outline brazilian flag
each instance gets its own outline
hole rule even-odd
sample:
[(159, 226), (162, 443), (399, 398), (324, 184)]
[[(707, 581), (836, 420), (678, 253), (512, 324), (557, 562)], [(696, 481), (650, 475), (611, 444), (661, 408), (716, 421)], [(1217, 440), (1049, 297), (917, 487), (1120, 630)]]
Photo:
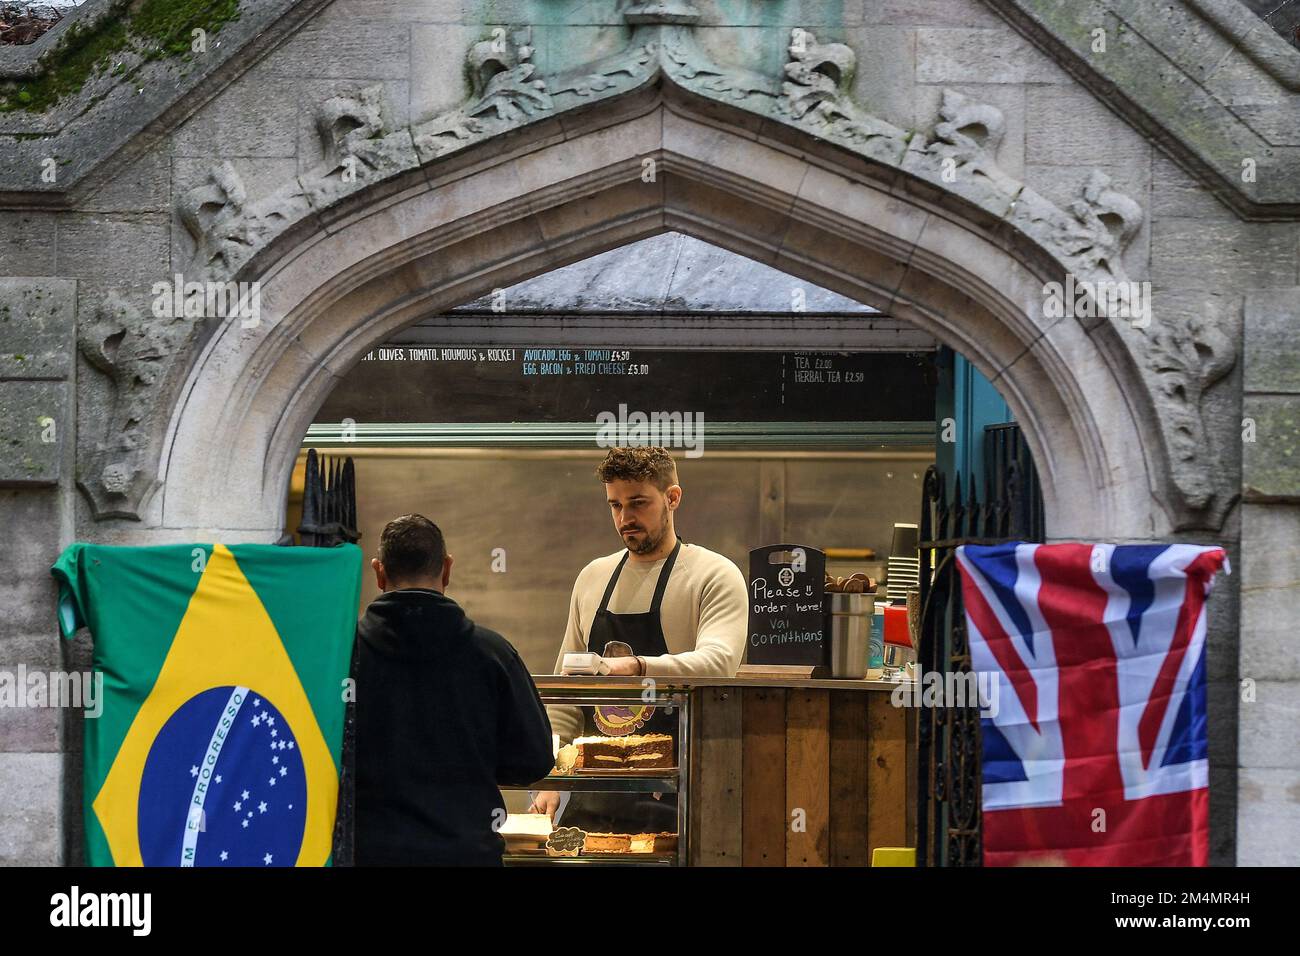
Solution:
[(103, 675), (102, 715), (85, 721), (84, 795), (87, 862), (92, 865), (146, 866), (317, 866), (329, 864), (338, 795), (346, 690), (359, 600), (361, 552), (354, 544), (325, 549), (258, 545), (188, 545), (134, 548), (73, 544), (51, 568), (60, 584), (59, 621), (65, 638), (87, 625), (94, 639), (94, 670)]

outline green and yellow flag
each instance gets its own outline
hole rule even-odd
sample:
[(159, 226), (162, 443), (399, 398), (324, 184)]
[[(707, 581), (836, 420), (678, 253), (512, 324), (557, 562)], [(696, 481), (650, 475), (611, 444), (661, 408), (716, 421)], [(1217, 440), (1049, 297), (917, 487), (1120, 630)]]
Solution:
[(346, 689), (359, 599), (361, 552), (354, 544), (325, 549), (255, 545), (186, 545), (137, 548), (73, 544), (51, 569), (60, 583), (59, 621), (66, 638), (85, 625), (94, 637), (94, 669), (103, 675), (102, 714), (85, 722), (85, 818), (87, 862), (92, 865), (231, 866), (320, 866), (329, 863), (338, 793)]

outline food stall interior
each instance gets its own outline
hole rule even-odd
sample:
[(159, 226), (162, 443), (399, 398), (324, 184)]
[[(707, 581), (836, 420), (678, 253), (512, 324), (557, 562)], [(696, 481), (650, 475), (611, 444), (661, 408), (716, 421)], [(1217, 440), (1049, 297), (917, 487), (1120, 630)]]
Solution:
[[(883, 583), (896, 523), (916, 521), (925, 469), (934, 461), (935, 356), (931, 351), (832, 353), (440, 346), (417, 343), (378, 348), (347, 375), (319, 412), (304, 444), (354, 461), (360, 543), (370, 553), (386, 520), (411, 511), (427, 514), (442, 528), (455, 563), (449, 592), (476, 621), (507, 636), (534, 675), (553, 674), (575, 576), (593, 558), (621, 548), (594, 468), (603, 455), (595, 428), (602, 410), (627, 423), (634, 410), (675, 412), (688, 429), (674, 452), (684, 495), (675, 520), (680, 536), (729, 557), (748, 575), (750, 549), (783, 542), (803, 543), (827, 552), (827, 573), (846, 578), (857, 572)], [(588, 847), (570, 858), (572, 832), (556, 830), (549, 860), (686, 861), (686, 804), (681, 806), (682, 824), (659, 823), (643, 833), (587, 835)], [(544, 820), (527, 817), (528, 793), (507, 791), (509, 844), (516, 860), (538, 852)], [(662, 788), (684, 802), (686, 773), (668, 775), (617, 784), (630, 802), (632, 787)], [(297, 526), (303, 468), (301, 461), (291, 491), (288, 528)], [(372, 576), (363, 576), (362, 608), (377, 594)], [(538, 679), (547, 700), (561, 691)], [(573, 779), (547, 784), (560, 790), (578, 784)]]
[[(915, 579), (916, 533), (925, 473), (937, 459), (947, 468), (964, 435), (1009, 416), (996, 391), (963, 360), (915, 327), (822, 289), (793, 286), (808, 313), (792, 318), (790, 277), (685, 237), (668, 234), (599, 256), (408, 328), (347, 371), (313, 419), (289, 491), (285, 529), (298, 527), (307, 448), (354, 461), (359, 544), (370, 555), (387, 520), (419, 511), (440, 525), (454, 561), (448, 592), (476, 622), (504, 634), (520, 652), (546, 702), (635, 712), (645, 690), (637, 678), (553, 677), (575, 577), (589, 561), (622, 549), (595, 469), (609, 445), (660, 444), (673, 451), (684, 493), (674, 522), (682, 539), (725, 555), (750, 579), (751, 552), (777, 545), (801, 545), (824, 553), (829, 606), (872, 617), (898, 577)], [(767, 865), (865, 865), (875, 850), (910, 846), (916, 788), (914, 720), (890, 702), (888, 681), (769, 677), (748, 669), (737, 678), (660, 682), (655, 691), (679, 721), (671, 742), (636, 732), (620, 742), (602, 736), (561, 748), (545, 789), (671, 799), (678, 816), (659, 814), (644, 832), (585, 834), (527, 813), (528, 793), (507, 790), (507, 853), (552, 863), (610, 861)], [(374, 580), (364, 576), (361, 609), (377, 595)], [(791, 830), (790, 812), (809, 815), (806, 830)], [(864, 578), (879, 583), (878, 596), (861, 595)]]
[[(352, 457), (356, 467), (357, 519), (363, 549), (372, 549), (386, 520), (417, 511), (439, 524), (455, 561), (449, 592), (475, 620), (509, 637), (534, 674), (552, 673), (575, 576), (590, 560), (621, 548), (594, 468), (605, 453), (597, 444), (597, 415), (658, 409), (702, 416), (703, 429), (695, 448), (672, 448), (684, 493), (675, 521), (680, 537), (727, 556), (746, 572), (750, 549), (782, 542), (803, 543), (829, 552), (827, 572), (846, 577), (857, 571), (883, 581), (896, 522), (916, 522), (924, 473), (934, 459), (934, 365), (932, 352), (820, 353), (450, 348), (395, 346), (377, 350), (347, 375), (319, 412), (303, 446)], [(305, 450), (290, 489), (287, 528), (297, 527)], [(584, 365), (617, 370), (591, 376), (560, 371)], [(378, 594), (368, 575), (362, 590), (362, 608)], [(544, 363), (531, 357), (558, 352), (568, 357)], [(552, 365), (553, 374), (530, 375), (530, 366)], [(819, 376), (795, 376), (806, 367)]]

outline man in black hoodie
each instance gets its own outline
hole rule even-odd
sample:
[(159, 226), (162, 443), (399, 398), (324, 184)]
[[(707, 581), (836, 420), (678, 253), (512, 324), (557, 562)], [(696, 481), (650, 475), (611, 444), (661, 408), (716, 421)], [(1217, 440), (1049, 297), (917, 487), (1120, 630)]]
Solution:
[(551, 726), (532, 679), (514, 647), (500, 634), (474, 624), (445, 593), (452, 563), (439, 528), (422, 515), (405, 515), (386, 524), (372, 565), (381, 593), (359, 622), (356, 685), (356, 805), (355, 858), (357, 865), (500, 865), (505, 842), (496, 831), (506, 815), (499, 785), (525, 785), (545, 777), (553, 767)]

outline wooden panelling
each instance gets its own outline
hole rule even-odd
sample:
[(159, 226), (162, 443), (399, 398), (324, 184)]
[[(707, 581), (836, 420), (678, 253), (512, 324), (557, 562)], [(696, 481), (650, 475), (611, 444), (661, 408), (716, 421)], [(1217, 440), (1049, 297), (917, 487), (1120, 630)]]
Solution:
[(827, 866), (830, 861), (830, 697), (832, 692), (815, 690), (790, 690), (787, 697), (786, 794), (788, 821), (786, 841), (786, 866)]
[(786, 802), (786, 690), (778, 688), (743, 689), (743, 862), (745, 866), (781, 866), (785, 864), (786, 836), (789, 824)]
[(882, 846), (899, 847), (912, 845), (907, 823), (908, 779), (907, 724), (908, 708), (894, 707), (888, 693), (872, 693), (867, 695), (868, 753), (868, 845), (870, 849)]
[(695, 736), (689, 784), (692, 822), (690, 856), (692, 865), (717, 866), (740, 866), (742, 862), (742, 832), (743, 812), (741, 790), (743, 752), (741, 725), (742, 717), (741, 694), (737, 689), (705, 688), (696, 693), (698, 732)]
[(868, 698), (888, 696), (883, 694), (842, 693), (830, 692), (830, 860), (832, 866), (867, 866), (870, 861), (868, 842)]
[(914, 846), (915, 783), (907, 774), (915, 772), (913, 711), (893, 707), (886, 691), (731, 686), (698, 688), (695, 693), (690, 774), (690, 860), (693, 865), (797, 866), (867, 866), (875, 846)]
[(918, 747), (917, 737), (920, 709), (913, 707), (905, 709), (907, 766), (905, 783), (906, 817), (906, 846), (915, 847), (917, 828), (917, 805)]

